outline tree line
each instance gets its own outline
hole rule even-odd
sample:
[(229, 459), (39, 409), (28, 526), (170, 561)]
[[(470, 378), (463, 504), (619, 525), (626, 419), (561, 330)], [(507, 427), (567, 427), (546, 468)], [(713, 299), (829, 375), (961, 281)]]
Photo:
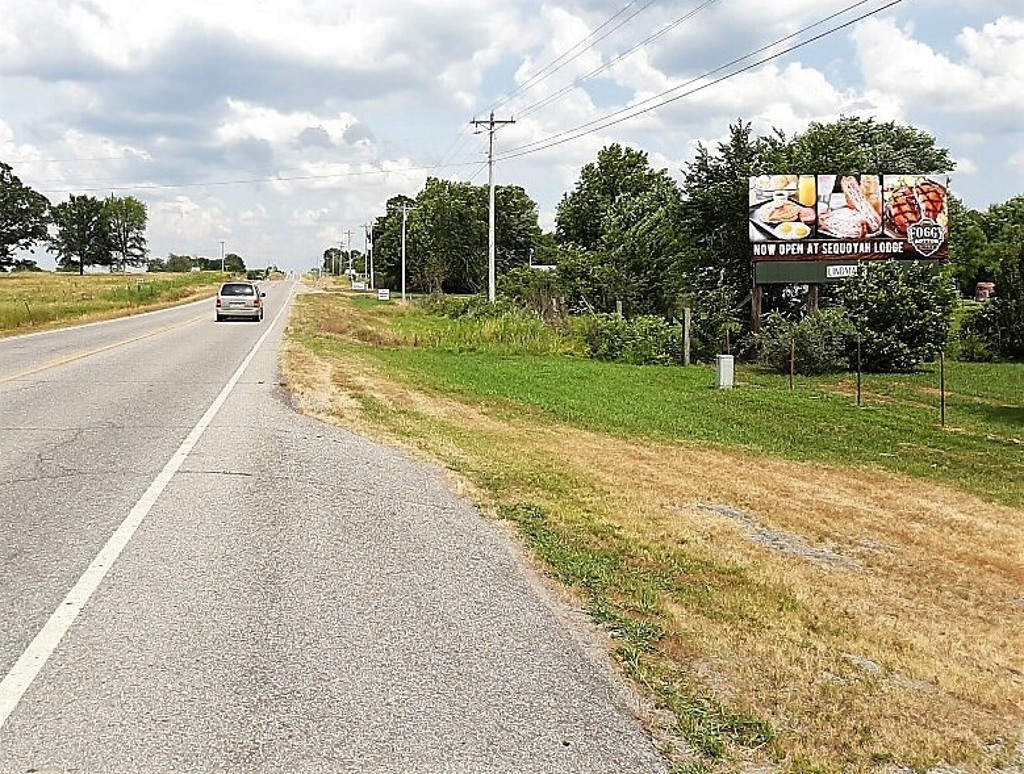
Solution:
[(42, 194), (23, 184), (9, 164), (0, 161), (0, 271), (35, 268), (34, 260), (15, 257), (22, 251), (32, 251), (38, 243), (46, 244), (56, 258), (58, 270), (84, 272), (87, 267), (109, 267), (111, 271), (123, 270), (130, 266), (140, 266), (145, 263), (147, 252), (145, 233), (148, 217), (146, 205), (135, 197), (118, 197), (111, 195), (103, 199), (85, 195), (71, 195), (68, 201), (53, 204)]
[(123, 271), (130, 267), (144, 267), (150, 272), (224, 271), (236, 274), (248, 272), (244, 261), (237, 253), (227, 253), (220, 259), (169, 253), (167, 258), (149, 257), (145, 233), (148, 222), (147, 205), (135, 197), (118, 197), (111, 195), (102, 200), (88, 195), (71, 195), (66, 202), (53, 204), (42, 194), (23, 184), (9, 164), (0, 161), (0, 272), (40, 270), (35, 260), (16, 256), (42, 244), (56, 257), (58, 271), (76, 271), (82, 275), (87, 268), (107, 268), (111, 271)]
[[(678, 182), (665, 170), (653, 169), (644, 151), (615, 144), (603, 148), (557, 205), (554, 233), (541, 233), (536, 205), (520, 186), (499, 186), (496, 190), (496, 263), (501, 291), (543, 308), (555, 298), (567, 313), (616, 314), (628, 320), (653, 317), (673, 323), (690, 309), (696, 357), (729, 351), (755, 358), (799, 338), (811, 353), (805, 371), (849, 363), (855, 347), (867, 367), (879, 370), (912, 368), (933, 358), (959, 335), (964, 338), (957, 351), (965, 357), (1024, 357), (1024, 195), (979, 213), (950, 195), (950, 259), (940, 266), (871, 260), (857, 277), (824, 286), (767, 285), (763, 289), (763, 327), (750, 313), (753, 287), (748, 232), (748, 179), (794, 169), (807, 174), (936, 174), (953, 172), (954, 162), (927, 132), (893, 123), (844, 116), (832, 123), (815, 123), (792, 138), (779, 131), (756, 137), (749, 122), (730, 125), (728, 138), (713, 148), (700, 145)], [(488, 197), (487, 186), (429, 178), (417, 197), (395, 196), (373, 223), (372, 254), (378, 286), (399, 287), (404, 219), (407, 286), (422, 293), (479, 293), (486, 285)], [(971, 308), (963, 321), (957, 298), (971, 295), (977, 282), (995, 282), (996, 298), (989, 304)], [(324, 252), (324, 269), (352, 260), (361, 272), (368, 257), (331, 248)], [(554, 265), (555, 271), (543, 274), (522, 270), (532, 264)]]
[[(645, 151), (613, 144), (603, 148), (557, 205), (554, 232), (544, 233), (538, 225), (538, 206), (519, 185), (496, 188), (496, 264), (500, 291), (543, 309), (572, 314), (615, 314), (626, 320), (658, 318), (672, 324), (688, 309), (697, 359), (726, 351), (759, 358), (798, 339), (817, 355), (805, 367), (810, 370), (848, 359), (853, 346), (876, 368), (908, 368), (932, 358), (955, 338), (961, 357), (1024, 357), (1024, 195), (977, 212), (950, 195), (950, 258), (939, 269), (877, 261), (866, 262), (867, 270), (844, 282), (820, 286), (768, 285), (762, 289), (763, 328), (750, 313), (753, 288), (748, 235), (748, 179), (791, 169), (810, 174), (949, 173), (954, 162), (932, 136), (913, 127), (846, 116), (832, 123), (815, 123), (791, 138), (778, 130), (758, 137), (746, 121), (730, 125), (727, 139), (713, 148), (698, 144), (696, 158), (681, 171), (681, 181), (651, 166)], [(487, 284), (488, 196), (487, 186), (430, 177), (416, 197), (394, 196), (369, 228), (376, 285), (400, 288), (403, 269), (409, 289), (422, 293), (472, 294), (483, 290)], [(146, 260), (146, 205), (135, 198), (75, 196), (57, 206), (19, 181), (10, 166), (0, 161), (0, 271), (31, 267), (32, 262), (15, 256), (42, 243), (56, 255), (59, 269), (82, 272), (88, 267), (105, 266), (115, 270), (144, 264), (153, 272), (220, 268), (218, 260), (171, 255), (166, 259)], [(323, 270), (368, 272), (369, 255), (331, 247), (323, 252)], [(966, 312), (957, 309), (956, 296), (968, 296), (978, 282), (995, 282), (996, 299)], [(245, 271), (244, 261), (234, 254), (225, 257), (224, 269)], [(555, 266), (555, 271), (543, 274), (529, 270), (530, 265)]]

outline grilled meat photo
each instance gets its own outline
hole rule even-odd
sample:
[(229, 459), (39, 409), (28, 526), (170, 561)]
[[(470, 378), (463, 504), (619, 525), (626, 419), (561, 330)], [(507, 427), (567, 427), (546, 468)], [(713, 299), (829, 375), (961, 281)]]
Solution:
[(899, 236), (906, 236), (908, 227), (924, 219), (938, 220), (944, 209), (946, 200), (946, 190), (942, 185), (927, 179), (921, 179), (912, 183), (905, 183), (892, 189), (886, 197), (885, 216), (890, 229)]

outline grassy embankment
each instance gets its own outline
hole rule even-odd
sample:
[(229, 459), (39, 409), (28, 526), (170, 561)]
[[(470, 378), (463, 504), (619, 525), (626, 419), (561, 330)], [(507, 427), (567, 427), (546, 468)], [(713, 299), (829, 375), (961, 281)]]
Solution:
[(863, 407), (857, 408), (852, 378), (787, 379), (740, 367), (737, 390), (715, 391), (711, 369), (615, 366), (566, 355), (567, 343), (551, 332), (526, 324), (440, 320), (407, 308), (336, 294), (300, 296), (292, 319), (285, 378), (299, 403), (315, 414), (406, 444), (440, 460), (465, 483), (482, 508), (516, 527), (545, 573), (561, 582), (611, 635), (615, 658), (655, 707), (644, 720), (684, 771), (727, 771), (746, 763), (792, 772), (882, 772), (897, 764), (923, 769), (944, 762), (970, 772), (991, 772), (1013, 760), (1024, 725), (1024, 445), (1024, 365), (949, 365), (946, 429), (939, 426), (938, 378), (934, 372), (865, 377)]
[[(852, 378), (799, 379), (793, 392), (784, 379), (740, 368), (738, 390), (716, 393), (709, 370), (617, 366), (568, 357), (566, 340), (539, 326), (498, 321), (446, 321), (366, 300), (330, 296), (302, 298), (293, 321), (289, 384), (315, 411), (416, 447), (440, 459), (472, 485), (482, 506), (516, 526), (548, 574), (562, 581), (614, 636), (615, 653), (623, 668), (666, 714), (652, 712), (646, 720), (659, 738), (685, 740), (676, 753), (690, 770), (715, 769), (716, 762), (764, 758), (792, 771), (873, 771), (896, 761), (921, 767), (943, 760), (969, 771), (990, 771), (1009, 760), (1022, 726), (1024, 594), (1024, 365), (949, 365), (948, 427), (938, 427), (938, 380), (934, 371), (865, 379), (863, 408), (854, 406)], [(0, 335), (128, 314), (210, 295), (221, 275), (116, 275), (0, 274)]]
[(202, 272), (183, 274), (91, 274), (82, 276), (75, 274), (40, 272), (0, 273), (0, 336), (16, 334), (127, 315), (211, 296), (224, 275), (214, 272)]

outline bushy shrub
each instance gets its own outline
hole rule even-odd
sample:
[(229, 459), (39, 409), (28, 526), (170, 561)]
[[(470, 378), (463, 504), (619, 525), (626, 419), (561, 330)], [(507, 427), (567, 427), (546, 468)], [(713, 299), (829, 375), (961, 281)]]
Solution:
[(423, 308), (431, 314), (452, 319), (494, 319), (509, 315), (521, 315), (528, 314), (526, 310), (507, 297), (498, 297), (493, 304), (483, 295), (479, 294), (470, 296), (439, 294), (430, 295), (419, 301)]
[(681, 362), (682, 338), (680, 327), (655, 316), (641, 316), (630, 319), (611, 314), (595, 314), (586, 319), (584, 334), (589, 356), (601, 360), (641, 365), (657, 364), (668, 365)]
[[(843, 283), (841, 296), (851, 321), (859, 332), (862, 370), (874, 372), (896, 372), (912, 370), (922, 363), (933, 361), (944, 348), (950, 335), (953, 308), (956, 297), (955, 285), (947, 274), (926, 263), (904, 263), (893, 261), (866, 262), (857, 276)], [(856, 336), (850, 351), (851, 362), (855, 362)]]
[(528, 267), (517, 267), (506, 272), (499, 278), (497, 288), (498, 298), (505, 298), (522, 307), (534, 311), (547, 321), (552, 321), (561, 314), (559, 299), (562, 295), (559, 278), (557, 272), (542, 271)]
[(971, 304), (963, 308), (955, 327), (955, 332), (946, 351), (948, 357), (963, 361), (974, 362), (991, 362), (998, 358), (995, 343), (997, 339), (992, 303)]
[(844, 309), (833, 308), (805, 317), (798, 322), (792, 322), (775, 313), (766, 316), (761, 332), (753, 337), (760, 364), (778, 373), (788, 373), (792, 357), (794, 372), (804, 375), (816, 375), (841, 372), (850, 369), (848, 354), (850, 342), (855, 340), (856, 332), (849, 320)]

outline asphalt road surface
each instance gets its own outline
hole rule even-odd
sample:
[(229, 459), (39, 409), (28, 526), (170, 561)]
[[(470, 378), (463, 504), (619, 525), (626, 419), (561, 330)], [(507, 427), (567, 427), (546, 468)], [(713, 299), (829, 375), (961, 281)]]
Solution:
[(214, 323), (212, 302), (64, 331), (0, 340), (0, 774), (87, 772), (417, 772), (664, 772), (665, 764), (634, 718), (635, 702), (568, 611), (544, 593), (519, 560), (506, 534), (449, 491), (442, 472), (397, 451), (293, 413), (279, 385), (277, 358), (293, 285), (270, 283), (266, 321)]

